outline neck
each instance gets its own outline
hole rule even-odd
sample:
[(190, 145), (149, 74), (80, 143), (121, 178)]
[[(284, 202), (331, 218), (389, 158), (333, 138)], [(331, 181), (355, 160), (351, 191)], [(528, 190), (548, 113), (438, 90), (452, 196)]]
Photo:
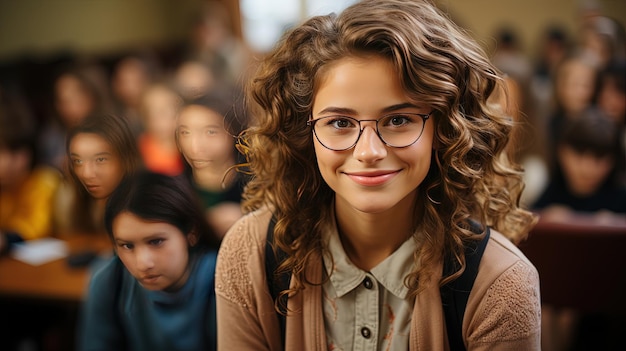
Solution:
[(392, 254), (414, 233), (413, 219), (414, 215), (412, 207), (407, 207), (404, 211), (393, 210), (383, 213), (371, 214), (356, 211), (352, 208), (343, 209), (336, 208), (337, 227), (344, 250), (353, 264), (365, 271), (369, 271)]
[(193, 177), (195, 182), (202, 188), (207, 189), (213, 191), (221, 191), (224, 187), (228, 187), (232, 183), (235, 178), (234, 170), (229, 171), (229, 167), (224, 167), (219, 169), (207, 168), (199, 170), (193, 170)]

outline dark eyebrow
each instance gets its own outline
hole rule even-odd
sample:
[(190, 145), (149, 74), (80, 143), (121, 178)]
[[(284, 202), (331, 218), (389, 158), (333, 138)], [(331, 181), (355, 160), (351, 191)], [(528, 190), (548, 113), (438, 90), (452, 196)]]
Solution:
[(382, 110), (383, 113), (388, 113), (404, 109), (409, 108), (419, 108), (419, 106), (415, 105), (416, 104), (405, 102), (407, 103), (403, 103), (395, 105), (394, 105), (387, 107)]
[[(349, 108), (335, 107), (330, 106), (322, 110), (317, 114), (322, 114), (331, 113), (341, 115), (356, 115), (357, 111)], [(412, 103), (408, 102), (394, 105), (386, 107), (382, 110), (382, 113), (388, 113), (408, 108), (418, 108), (420, 107)]]
[(324, 109), (319, 112), (318, 114), (324, 114), (331, 113), (341, 115), (355, 115), (357, 114), (356, 110), (348, 108), (334, 107), (331, 106)]
[[(95, 157), (100, 156), (104, 156), (113, 155), (113, 153), (109, 152), (101, 152), (94, 155)], [(75, 153), (70, 153), (70, 156), (75, 157), (80, 157), (80, 155)]]

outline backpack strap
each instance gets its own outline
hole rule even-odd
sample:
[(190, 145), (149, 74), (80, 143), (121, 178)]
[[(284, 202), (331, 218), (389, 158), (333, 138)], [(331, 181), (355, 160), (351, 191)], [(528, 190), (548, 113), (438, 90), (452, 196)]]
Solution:
[[(466, 245), (464, 251), (466, 263), (466, 267), (463, 273), (455, 280), (441, 287), (440, 291), (441, 295), (450, 350), (465, 350), (462, 334), (462, 324), (468, 299), (478, 272), (479, 265), (490, 236), (490, 231), (489, 227), (484, 228), (476, 222), (470, 220), (470, 230), (476, 233), (480, 233), (485, 229), (485, 236), (479, 241), (471, 242)], [(455, 272), (459, 269), (458, 265), (450, 256), (444, 260), (443, 275), (449, 275)]]
[[(291, 276), (291, 272), (287, 271), (277, 276), (275, 272), (280, 263), (286, 258), (286, 253), (278, 247), (274, 245), (274, 227), (276, 223), (276, 219), (273, 215), (268, 226), (265, 253), (265, 266), (266, 278), (272, 300), (276, 302), (279, 296), (280, 292), (289, 288)], [(281, 334), (281, 341), (284, 348), (286, 324), (287, 300), (287, 296), (284, 295), (278, 305), (280, 313), (276, 313), (279, 323)]]

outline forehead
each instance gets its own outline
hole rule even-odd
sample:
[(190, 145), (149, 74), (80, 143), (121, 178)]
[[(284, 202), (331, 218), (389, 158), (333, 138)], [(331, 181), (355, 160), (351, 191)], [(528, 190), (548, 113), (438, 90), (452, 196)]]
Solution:
[(110, 143), (100, 135), (93, 133), (79, 133), (74, 136), (70, 142), (70, 153), (74, 154), (85, 155), (85, 156), (102, 153), (108, 153), (115, 154), (115, 153)]
[(392, 105), (408, 102), (409, 98), (403, 87), (392, 63), (387, 59), (376, 55), (365, 57), (347, 57), (334, 62), (321, 73), (313, 102), (313, 110), (314, 114), (330, 106), (351, 108), (357, 110), (377, 110)]
[(223, 117), (217, 112), (207, 107), (199, 105), (190, 105), (183, 108), (179, 115), (178, 122), (179, 125), (204, 125), (208, 124), (215, 125), (223, 125)]
[(117, 215), (112, 222), (112, 228), (113, 236), (116, 240), (129, 241), (139, 241), (157, 236), (180, 236), (182, 239), (185, 235), (175, 226), (166, 222), (149, 220), (140, 217), (130, 212), (126, 211)]

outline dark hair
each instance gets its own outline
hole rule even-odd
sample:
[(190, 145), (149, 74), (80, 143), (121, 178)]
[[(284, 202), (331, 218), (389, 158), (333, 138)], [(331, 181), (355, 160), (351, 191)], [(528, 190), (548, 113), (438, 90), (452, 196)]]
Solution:
[(170, 176), (148, 171), (141, 171), (123, 181), (108, 199), (104, 216), (105, 228), (111, 239), (113, 239), (113, 231), (112, 227), (114, 219), (123, 212), (128, 212), (146, 220), (170, 223), (186, 235), (193, 233), (197, 234), (197, 243), (194, 248), (202, 249), (219, 247), (217, 236), (204, 217), (203, 211), (193, 189), (190, 184), (183, 176)]
[(0, 148), (5, 148), (12, 151), (25, 150), (31, 153), (31, 169), (37, 163), (36, 156), (36, 124), (33, 116), (30, 110), (27, 106), (21, 94), (0, 91)]
[[(613, 158), (616, 163), (607, 179), (607, 183), (619, 183), (624, 169), (624, 155), (621, 138), (621, 131), (616, 122), (606, 115), (596, 107), (591, 107), (583, 111), (576, 117), (567, 121), (561, 137), (558, 141), (558, 145), (568, 146), (579, 153), (590, 153), (598, 157), (604, 157), (609, 156)], [(556, 176), (560, 176), (561, 169), (558, 163), (555, 167)]]

